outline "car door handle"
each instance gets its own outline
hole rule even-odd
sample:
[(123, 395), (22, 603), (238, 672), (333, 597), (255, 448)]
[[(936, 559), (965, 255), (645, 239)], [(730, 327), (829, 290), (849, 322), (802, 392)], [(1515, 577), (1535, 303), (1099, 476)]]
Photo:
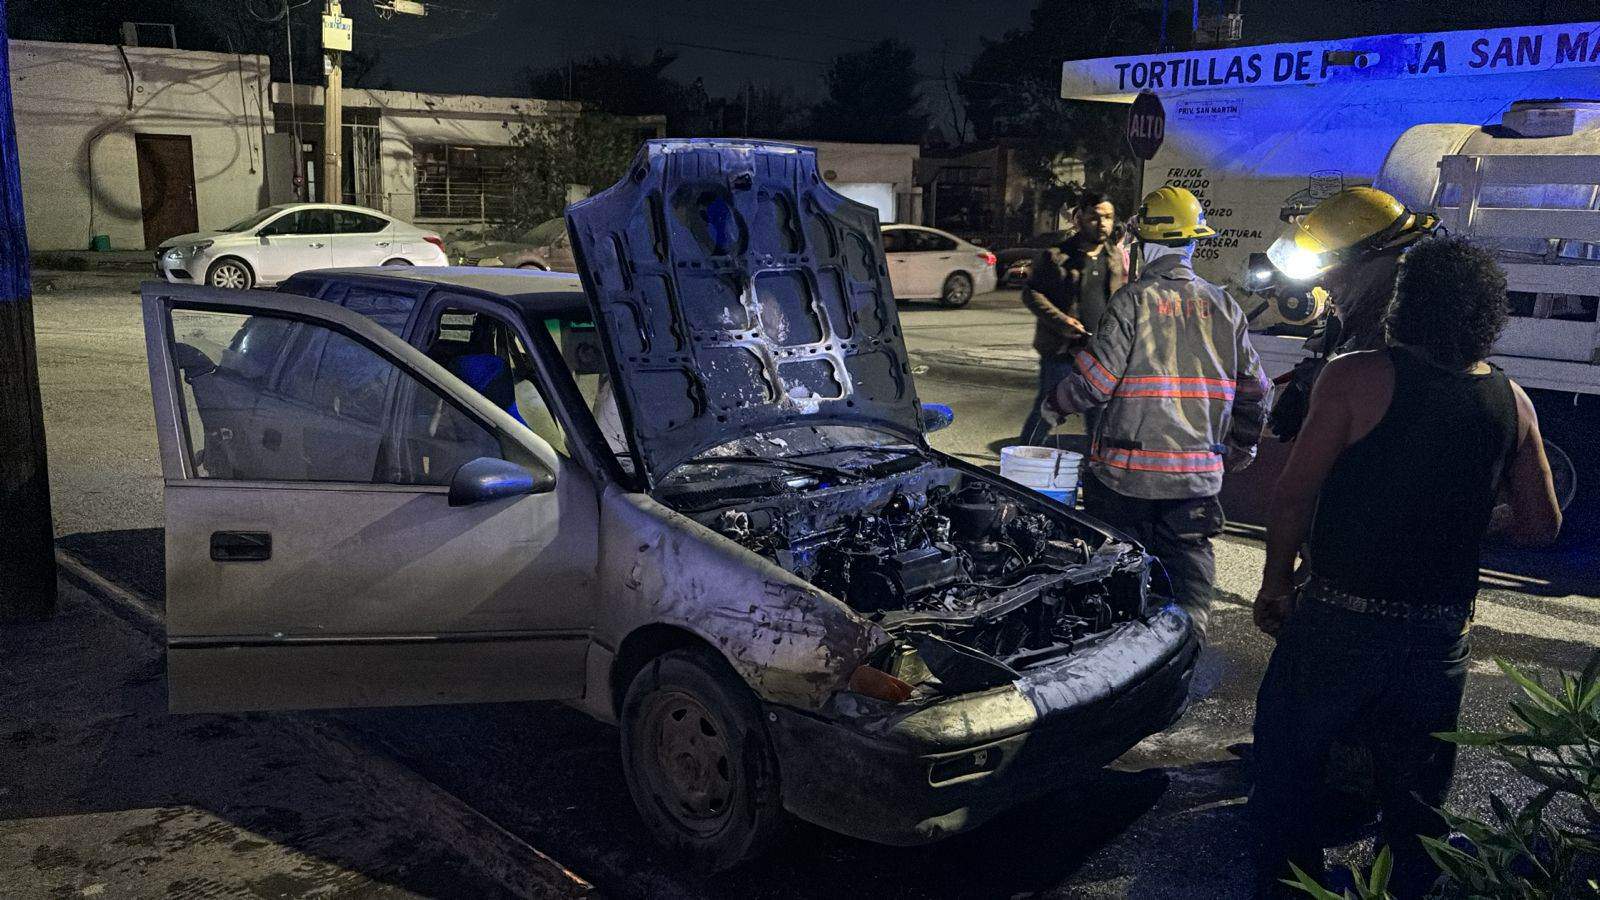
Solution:
[(377, 242), (374, 246), (381, 247), (389, 247), (392, 243), (388, 241), (383, 241), (381, 242)]
[(316, 249), (324, 248), (327, 245), (325, 243), (317, 242), (309, 243), (309, 247)]
[(950, 255), (943, 255), (936, 258), (939, 260), (948, 260), (953, 257)]
[(224, 562), (231, 561), (261, 561), (270, 559), (272, 540), (269, 532), (218, 531), (211, 534), (210, 541), (210, 558), (214, 561)]

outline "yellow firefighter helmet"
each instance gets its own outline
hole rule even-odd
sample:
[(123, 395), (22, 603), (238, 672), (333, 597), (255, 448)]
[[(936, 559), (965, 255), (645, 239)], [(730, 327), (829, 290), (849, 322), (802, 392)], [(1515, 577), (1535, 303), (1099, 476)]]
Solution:
[(1204, 209), (1194, 194), (1183, 188), (1164, 186), (1145, 196), (1138, 213), (1134, 232), (1140, 240), (1158, 243), (1184, 243), (1217, 234), (1207, 223)]
[(1268, 258), (1279, 271), (1292, 280), (1305, 281), (1319, 277), (1341, 263), (1360, 258), (1370, 253), (1409, 243), (1431, 232), (1438, 225), (1437, 217), (1414, 213), (1392, 195), (1375, 188), (1362, 186), (1344, 189), (1322, 200), (1302, 219), (1290, 222), (1268, 250)]

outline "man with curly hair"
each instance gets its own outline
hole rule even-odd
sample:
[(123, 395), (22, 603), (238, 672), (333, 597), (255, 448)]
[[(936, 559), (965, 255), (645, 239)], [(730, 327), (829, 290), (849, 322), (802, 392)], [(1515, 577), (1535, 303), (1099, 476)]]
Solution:
[(1405, 253), (1384, 322), (1388, 347), (1334, 357), (1317, 380), (1305, 424), (1274, 490), (1268, 517), (1267, 556), (1254, 616), (1258, 627), (1278, 640), (1257, 699), (1251, 815), (1261, 896), (1272, 896), (1292, 863), (1317, 876), (1323, 870), (1317, 816), (1305, 798), (1316, 796), (1330, 745), (1347, 736), (1360, 735), (1374, 746), (1382, 823), (1379, 841), (1394, 852), (1393, 894), (1403, 898), (1423, 895), (1438, 874), (1417, 836), (1442, 836), (1447, 829), (1433, 809), (1443, 804), (1454, 769), (1454, 746), (1431, 735), (1455, 729), (1463, 690), (1481, 547), (1492, 526), (1522, 544), (1554, 541), (1562, 521), (1533, 408), (1523, 390), (1485, 360), (1508, 317), (1504, 275), (1489, 252), (1459, 238), (1429, 238)]

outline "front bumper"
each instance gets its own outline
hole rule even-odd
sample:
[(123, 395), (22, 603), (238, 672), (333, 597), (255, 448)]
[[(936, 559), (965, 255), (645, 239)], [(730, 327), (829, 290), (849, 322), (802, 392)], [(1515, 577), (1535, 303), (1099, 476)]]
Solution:
[(203, 263), (200, 259), (181, 256), (175, 257), (169, 256), (166, 250), (157, 251), (154, 263), (154, 273), (163, 280), (170, 283), (203, 283), (204, 278)]
[(1065, 786), (1070, 780), (1106, 765), (1144, 738), (1171, 725), (1184, 711), (1199, 643), (1188, 615), (1170, 605), (1148, 621), (1117, 625), (1106, 638), (1059, 661), (1028, 670), (1021, 679), (1005, 687), (937, 702), (906, 713), (844, 712), (829, 719), (779, 706), (768, 706), (768, 724), (778, 752), (784, 806), (800, 818), (850, 836), (891, 845), (924, 844), (975, 827), (1009, 807)]

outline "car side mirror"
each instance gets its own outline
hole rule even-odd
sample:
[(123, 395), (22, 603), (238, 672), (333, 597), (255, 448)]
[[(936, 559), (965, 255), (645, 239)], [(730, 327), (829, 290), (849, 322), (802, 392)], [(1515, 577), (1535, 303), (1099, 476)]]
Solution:
[(944, 429), (953, 424), (954, 416), (953, 410), (947, 404), (923, 403), (921, 407), (921, 422), (924, 433), (930, 433)]
[(270, 235), (264, 233), (259, 235), (259, 241), (261, 245), (266, 246), (270, 246), (270, 241), (269, 239)]
[(461, 465), (454, 474), (449, 485), (448, 504), (452, 507), (463, 506), (524, 495), (544, 493), (554, 490), (555, 476), (548, 472), (536, 472), (518, 464), (494, 457), (481, 457)]

